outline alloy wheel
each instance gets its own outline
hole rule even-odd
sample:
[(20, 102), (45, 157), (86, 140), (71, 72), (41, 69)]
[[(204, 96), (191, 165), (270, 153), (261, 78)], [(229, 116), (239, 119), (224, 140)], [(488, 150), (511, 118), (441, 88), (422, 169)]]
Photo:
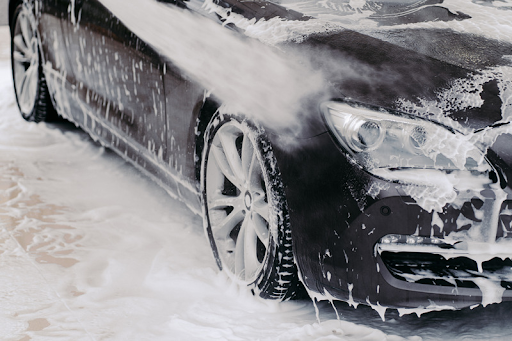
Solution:
[(224, 125), (216, 132), (211, 145), (208, 158), (209, 162), (206, 171), (206, 193), (208, 212), (212, 234), (224, 267), (240, 281), (250, 283), (254, 282), (261, 271), (268, 255), (270, 232), (269, 214), (271, 207), (267, 193), (267, 186), (259, 152), (250, 129), (235, 120)]
[(37, 99), (39, 86), (39, 61), (38, 42), (36, 32), (36, 26), (32, 13), (24, 5), (17, 17), (13, 32), (12, 57), (14, 76), (14, 84), (19, 106), (23, 115), (29, 115), (33, 110)]

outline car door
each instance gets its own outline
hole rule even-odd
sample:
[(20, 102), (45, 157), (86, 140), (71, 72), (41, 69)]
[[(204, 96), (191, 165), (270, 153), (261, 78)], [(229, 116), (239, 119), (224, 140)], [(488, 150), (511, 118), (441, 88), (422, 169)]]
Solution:
[(69, 5), (69, 17), (64, 27), (69, 46), (69, 58), (74, 65), (76, 96), (81, 108), (77, 118), (86, 130), (114, 148), (130, 157), (143, 166), (150, 160), (166, 160), (166, 122), (163, 71), (164, 67), (157, 53), (134, 34), (97, 0), (70, 0)]
[(69, 0), (46, 0), (44, 1), (27, 2), (26, 6), (32, 6), (37, 18), (38, 24), (39, 39), (44, 70), (49, 91), (59, 112), (65, 116), (72, 111), (72, 97), (73, 89), (72, 85), (75, 79), (73, 64), (70, 62), (67, 50), (67, 43), (63, 28), (68, 17)]

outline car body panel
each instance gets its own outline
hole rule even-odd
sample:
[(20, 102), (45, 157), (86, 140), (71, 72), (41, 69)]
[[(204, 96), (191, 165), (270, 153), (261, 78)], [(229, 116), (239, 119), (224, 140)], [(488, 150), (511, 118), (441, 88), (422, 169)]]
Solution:
[[(153, 158), (167, 159), (166, 122), (163, 74), (163, 64), (155, 51), (132, 33), (103, 6), (94, 0), (77, 1), (70, 16), (76, 16), (75, 20), (66, 21), (65, 33), (69, 43), (68, 48), (70, 58), (76, 64), (74, 84), (77, 88), (77, 98), (86, 109), (92, 111), (102, 123), (127, 138), (141, 149), (146, 149)], [(82, 123), (88, 125), (87, 121)]]
[[(41, 16), (49, 19), (41, 21), (41, 32), (46, 32), (41, 40), (45, 54), (45, 66), (49, 88), (59, 113), (79, 125), (96, 139), (135, 163), (152, 177), (161, 181), (175, 195), (182, 197), (195, 212), (200, 212), (200, 207), (196, 182), (194, 145), (188, 143), (189, 133), (194, 131), (196, 120), (190, 113), (198, 114), (197, 104), (204, 100), (204, 90), (184, 79), (170, 62), (162, 60), (156, 52), (132, 33), (103, 6), (94, 0), (76, 1), (67, 0), (44, 4)], [(59, 39), (57, 43), (50, 38), (55, 36)], [(52, 63), (56, 57), (61, 63)], [(64, 48), (55, 51), (56, 46)]]

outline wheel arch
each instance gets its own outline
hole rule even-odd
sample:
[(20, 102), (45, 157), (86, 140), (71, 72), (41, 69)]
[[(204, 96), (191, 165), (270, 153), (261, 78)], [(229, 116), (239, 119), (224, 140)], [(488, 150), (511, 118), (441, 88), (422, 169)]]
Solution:
[(196, 123), (190, 126), (194, 126), (194, 134), (189, 135), (195, 137), (194, 146), (194, 159), (195, 179), (199, 184), (201, 175), (202, 155), (204, 148), (204, 140), (207, 127), (213, 117), (218, 110), (220, 106), (219, 102), (215, 99), (211, 98), (206, 98), (199, 109), (195, 122)]

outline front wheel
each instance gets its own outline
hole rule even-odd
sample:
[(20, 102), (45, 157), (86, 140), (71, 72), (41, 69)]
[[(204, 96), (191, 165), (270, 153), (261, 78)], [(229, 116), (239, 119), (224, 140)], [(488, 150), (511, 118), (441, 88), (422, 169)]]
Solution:
[(301, 287), (299, 282), (292, 252), (292, 244), (289, 217), (279, 170), (270, 144), (265, 137), (264, 131), (247, 121), (233, 115), (216, 115), (212, 120), (206, 130), (201, 175), (205, 229), (219, 267), (237, 282), (247, 286), (256, 294), (264, 298), (284, 300), (294, 297)]

